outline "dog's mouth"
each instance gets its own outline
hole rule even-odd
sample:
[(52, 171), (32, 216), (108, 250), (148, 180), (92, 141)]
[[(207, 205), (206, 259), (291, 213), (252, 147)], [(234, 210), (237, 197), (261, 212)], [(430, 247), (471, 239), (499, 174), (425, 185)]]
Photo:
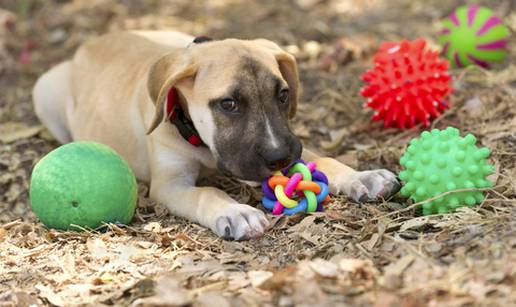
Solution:
[(265, 165), (259, 165), (259, 163), (253, 163), (246, 167), (232, 167), (232, 165), (227, 165), (219, 162), (218, 167), (219, 171), (225, 176), (229, 177), (233, 177), (243, 181), (260, 182), (268, 178), (273, 175), (274, 171), (267, 169)]
[(302, 148), (301, 142), (296, 138), (292, 138), (284, 142), (288, 150), (279, 151), (274, 148), (264, 148), (256, 145), (242, 146), (238, 148), (227, 146), (222, 147), (216, 154), (217, 160), (217, 166), (220, 172), (227, 176), (234, 177), (240, 180), (259, 182), (271, 177), (277, 171), (282, 170), (301, 158)]
[(277, 172), (289, 167), (294, 163), (299, 160), (301, 155), (293, 155), (288, 164), (282, 164), (272, 168), (259, 157), (250, 160), (254, 161), (246, 163), (240, 160), (241, 163), (226, 163), (219, 161), (218, 166), (219, 171), (224, 175), (229, 177), (233, 177), (240, 180), (247, 181), (260, 182), (268, 178), (273, 175)]

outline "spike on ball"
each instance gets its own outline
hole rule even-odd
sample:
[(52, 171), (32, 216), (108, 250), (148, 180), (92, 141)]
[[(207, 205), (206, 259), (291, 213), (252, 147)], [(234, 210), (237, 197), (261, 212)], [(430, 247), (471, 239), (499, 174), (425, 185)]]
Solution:
[(422, 38), (414, 41), (403, 40), (399, 42), (384, 42), (374, 57), (375, 67), (362, 75), (362, 79), (366, 84), (362, 87), (360, 94), (367, 99), (365, 106), (376, 110), (372, 119), (376, 121), (383, 120), (386, 127), (410, 128), (419, 123), (428, 126), (431, 120), (439, 116), (446, 109), (450, 107), (446, 97), (451, 93), (451, 78), (448, 72), (449, 65), (446, 60), (439, 58), (438, 52), (425, 49), (426, 43)]
[[(424, 201), (430, 198), (438, 197), (434, 200), (423, 204), (423, 214), (445, 213), (454, 211), (461, 206), (472, 206), (483, 201), (484, 197), (483, 193), (477, 190), (452, 193), (439, 197), (442, 193), (460, 189), (486, 188), (492, 186), (492, 182), (486, 177), (493, 172), (493, 168), (487, 160), (489, 153), (489, 148), (479, 148), (475, 145), (476, 139), (470, 134), (465, 137), (461, 137), (457, 128), (449, 127), (444, 130), (433, 129), (431, 133), (423, 132), (421, 138), (412, 140), (410, 145), (411, 151), (407, 150), (401, 158), (399, 163), (404, 167), (400, 173), (400, 179), (404, 182), (404, 186), (401, 190), (401, 194), (411, 198), (416, 202)], [(432, 145), (425, 147), (426, 143)], [(441, 149), (447, 147), (446, 151)]]

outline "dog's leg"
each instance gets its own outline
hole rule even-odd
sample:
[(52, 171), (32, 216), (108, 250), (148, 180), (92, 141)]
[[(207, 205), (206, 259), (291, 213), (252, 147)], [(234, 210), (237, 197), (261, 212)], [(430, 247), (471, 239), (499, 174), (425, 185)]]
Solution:
[(330, 185), (330, 191), (333, 193), (343, 192), (356, 201), (364, 202), (376, 200), (380, 198), (386, 198), (399, 190), (400, 185), (395, 175), (390, 171), (383, 169), (367, 171), (357, 171), (332, 158), (325, 157), (321, 157), (316, 154), (305, 149), (303, 152), (303, 158), (308, 161), (315, 161), (318, 169), (325, 173), (328, 177)]
[(40, 120), (54, 136), (59, 142), (64, 143), (70, 142), (72, 139), (67, 122), (67, 108), (71, 103), (72, 100), (70, 78), (71, 80), (71, 63), (68, 61), (60, 64), (44, 74), (37, 80), (33, 90), (33, 97), (35, 112)]
[(151, 198), (166, 205), (172, 214), (183, 217), (209, 228), (218, 235), (227, 239), (234, 239), (239, 240), (262, 236), (268, 226), (269, 222), (262, 211), (245, 204), (240, 204), (221, 190), (211, 187), (196, 187), (195, 183), (200, 167), (198, 162), (189, 158), (179, 156), (175, 151), (161, 149), (158, 154), (154, 154), (151, 164), (152, 175), (150, 193)]

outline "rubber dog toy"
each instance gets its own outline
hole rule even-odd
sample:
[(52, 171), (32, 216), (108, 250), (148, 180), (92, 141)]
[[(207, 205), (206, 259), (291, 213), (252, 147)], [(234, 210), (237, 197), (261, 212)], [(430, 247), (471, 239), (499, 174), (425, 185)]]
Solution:
[(493, 11), (488, 8), (477, 5), (461, 6), (449, 15), (450, 16), (442, 22), (442, 29), (439, 33), (439, 40), (442, 47), (442, 55), (446, 57), (451, 63), (453, 67), (464, 67), (470, 65), (477, 65), (488, 69), (490, 63), (502, 61), (506, 57), (509, 33), (508, 28), (502, 24), (502, 20), (494, 15)]
[[(400, 179), (404, 182), (404, 186), (401, 190), (401, 194), (411, 198), (417, 203), (453, 190), (475, 188), (487, 188), (492, 186), (492, 182), (485, 177), (493, 172), (493, 167), (486, 159), (491, 151), (485, 147), (479, 149), (476, 145), (476, 138), (471, 134), (461, 137), (457, 128), (448, 127), (444, 130), (434, 129), (430, 132), (424, 131), (419, 138), (411, 139), (410, 144), (401, 158), (400, 163), (404, 169), (399, 175)], [(453, 212), (457, 208), (464, 205), (472, 206), (483, 201), (485, 195), (480, 191), (465, 191), (445, 195), (422, 205), (424, 215)]]
[(49, 153), (36, 164), (32, 173), (30, 187), (30, 200), (32, 209), (36, 215), (46, 227), (62, 230), (81, 230), (85, 228), (95, 229), (105, 223), (118, 223), (129, 224), (134, 214), (137, 201), (137, 183), (134, 175), (128, 164), (111, 148), (102, 144), (86, 141), (79, 141), (63, 145)]
[(418, 123), (428, 126), (431, 120), (441, 114), (449, 105), (446, 98), (452, 91), (450, 84), (451, 78), (448, 72), (449, 62), (438, 57), (438, 52), (425, 49), (426, 42), (422, 39), (412, 41), (403, 40), (399, 42), (384, 42), (374, 57), (375, 67), (362, 75), (362, 79), (366, 84), (362, 87), (360, 94), (367, 99), (365, 106), (375, 110), (372, 120), (378, 121), (383, 119), (385, 127), (411, 128)]
[(300, 159), (290, 167), (277, 172), (268, 179), (262, 182), (262, 189), (264, 196), (261, 204), (275, 215), (285, 214), (290, 215), (300, 212), (309, 212), (322, 211), (324, 206), (330, 199), (329, 195), (328, 180), (325, 174), (320, 171), (316, 170), (316, 164), (312, 162), (305, 163)]

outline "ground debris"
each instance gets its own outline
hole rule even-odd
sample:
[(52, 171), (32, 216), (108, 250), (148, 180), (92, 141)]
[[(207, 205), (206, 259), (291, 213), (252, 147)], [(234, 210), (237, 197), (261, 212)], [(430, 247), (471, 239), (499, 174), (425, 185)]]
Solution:
[[(0, 10), (0, 233), (0, 306), (48, 305), (201, 306), (392, 306), (512, 306), (516, 304), (516, 210), (516, 111), (514, 107), (516, 46), (511, 40), (508, 60), (492, 70), (470, 69), (453, 71), (455, 91), (450, 99), (452, 108), (432, 123), (432, 128), (458, 127), (462, 133), (473, 133), (482, 145), (490, 148), (496, 171), (492, 178), (497, 183), (480, 206), (461, 209), (452, 214), (421, 217), (418, 209), (407, 207), (410, 202), (400, 197), (377, 203), (356, 204), (342, 195), (335, 195), (324, 213), (271, 218), (273, 226), (263, 238), (244, 242), (223, 241), (204, 228), (168, 214), (167, 208), (148, 199), (148, 184), (139, 183), (139, 205), (133, 222), (130, 226), (107, 225), (104, 232), (60, 232), (43, 228), (29, 208), (28, 191), (31, 170), (40, 158), (58, 145), (36, 118), (31, 102), (32, 87), (37, 77), (49, 68), (72, 55), (76, 47), (89, 38), (105, 32), (139, 28), (180, 30), (197, 35), (208, 34), (218, 39), (229, 37), (264, 37), (276, 41), (296, 56), (304, 89), (292, 129), (298, 133), (306, 146), (331, 155), (358, 169), (386, 168), (399, 172), (399, 159), (408, 141), (421, 132), (421, 126), (408, 130), (382, 129), (380, 123), (369, 123), (371, 112), (362, 108), (360, 75), (372, 65), (371, 56), (379, 41), (426, 37), (433, 46), (433, 26), (456, 6), (453, 2), (412, 0), (326, 1), (313, 0), (281, 1), (113, 1), (24, 1), (6, 0)], [(218, 175), (199, 184), (217, 186), (241, 202), (259, 206), (261, 192), (230, 178)], [(482, 1), (496, 10), (514, 30), (516, 18), (507, 1)]]

